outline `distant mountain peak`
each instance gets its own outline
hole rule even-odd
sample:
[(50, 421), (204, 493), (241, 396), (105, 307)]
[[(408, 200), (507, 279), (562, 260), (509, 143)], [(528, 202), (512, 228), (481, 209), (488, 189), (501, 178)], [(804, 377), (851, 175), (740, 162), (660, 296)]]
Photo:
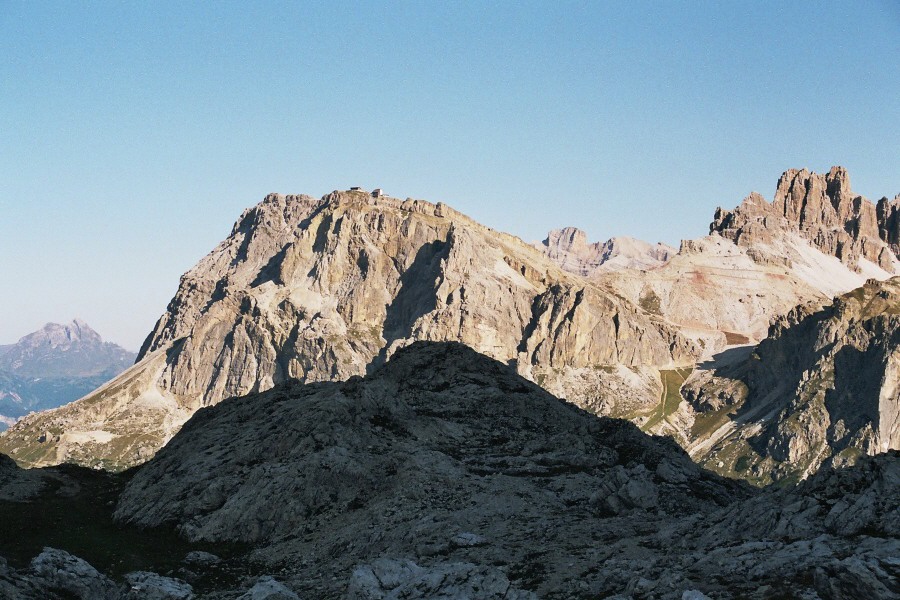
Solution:
[(659, 243), (653, 244), (626, 236), (613, 237), (605, 242), (588, 243), (587, 233), (575, 227), (566, 227), (552, 230), (544, 241), (535, 245), (551, 259), (568, 272), (583, 276), (590, 276), (599, 272), (626, 269), (649, 269), (663, 266), (676, 252), (675, 248)]
[(19, 340), (19, 344), (48, 343), (53, 347), (66, 347), (73, 343), (83, 342), (98, 343), (103, 343), (102, 337), (83, 320), (76, 318), (65, 324), (48, 322), (39, 330), (23, 337)]
[[(68, 377), (95, 376), (107, 373), (111, 376), (121, 370), (118, 365), (129, 365), (133, 360), (134, 354), (115, 344), (107, 342), (82, 319), (76, 318), (65, 324), (48, 322), (42, 328), (19, 339), (17, 343), (6, 347), (0, 355), (0, 370), (24, 377)], [(71, 349), (80, 349), (79, 358), (71, 357)], [(110, 370), (113, 364), (116, 369)]]
[(83, 396), (130, 366), (136, 358), (134, 354), (114, 344), (105, 341), (83, 320), (77, 318), (66, 324), (48, 323), (38, 330), (21, 338), (16, 344), (0, 346), (0, 431), (18, 418), (32, 412), (55, 408)]

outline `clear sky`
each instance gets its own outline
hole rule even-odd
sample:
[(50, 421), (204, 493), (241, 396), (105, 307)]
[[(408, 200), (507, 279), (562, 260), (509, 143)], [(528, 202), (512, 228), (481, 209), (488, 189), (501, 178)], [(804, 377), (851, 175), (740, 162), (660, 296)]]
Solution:
[(484, 223), (535, 241), (549, 229), (570, 224), (585, 229), (593, 241), (621, 234), (671, 243), (705, 234), (716, 205), (733, 206), (754, 189), (770, 199), (781, 171), (796, 166), (822, 171), (837, 163), (848, 167), (855, 191), (874, 199), (900, 193), (900, 2), (431, 2), (57, 2), (0, 0), (0, 343), (9, 343), (47, 322), (82, 317), (106, 338), (136, 350), (178, 287), (179, 276), (228, 234), (239, 213), (273, 191), (317, 195), (355, 185), (385, 188), (390, 195), (446, 202)]

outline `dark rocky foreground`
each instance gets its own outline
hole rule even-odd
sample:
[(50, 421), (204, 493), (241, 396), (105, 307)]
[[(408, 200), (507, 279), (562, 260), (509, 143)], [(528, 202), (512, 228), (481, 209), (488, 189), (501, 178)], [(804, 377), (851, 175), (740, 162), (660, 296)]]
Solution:
[[(0, 462), (2, 509), (16, 521), (71, 506), (55, 527), (3, 526), (0, 596), (15, 598), (321, 598), (383, 599), (420, 598), (896, 598), (900, 592), (900, 455), (896, 452), (863, 459), (854, 468), (821, 472), (797, 488), (759, 491), (700, 469), (671, 440), (647, 436), (628, 422), (595, 417), (557, 399), (503, 365), (458, 344), (415, 343), (369, 376), (341, 383), (283, 384), (266, 393), (231, 399), (197, 412), (177, 436), (148, 464), (117, 476), (64, 467), (28, 472)], [(59, 535), (75, 527), (85, 527), (79, 535)]]

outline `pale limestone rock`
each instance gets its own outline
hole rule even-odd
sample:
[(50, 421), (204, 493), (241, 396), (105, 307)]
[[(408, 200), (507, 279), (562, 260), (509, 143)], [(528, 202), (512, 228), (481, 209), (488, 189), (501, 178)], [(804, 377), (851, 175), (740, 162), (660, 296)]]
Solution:
[(662, 243), (652, 244), (629, 237), (614, 237), (603, 243), (598, 242), (589, 244), (585, 232), (572, 226), (550, 231), (547, 238), (535, 246), (565, 270), (571, 273), (583, 276), (591, 276), (603, 271), (610, 271), (626, 269), (652, 269), (663, 265), (676, 253), (675, 249)]
[[(827, 175), (818, 174), (805, 170), (788, 170), (779, 179), (773, 203), (769, 204), (758, 193), (751, 194), (733, 211), (717, 209), (710, 231), (718, 233), (740, 245), (751, 248), (758, 244), (769, 245), (781, 235), (798, 233), (823, 253), (835, 256), (854, 270), (859, 270), (859, 259), (866, 259), (893, 274), (897, 256), (895, 211), (885, 198), (876, 206), (866, 199), (853, 193), (847, 171), (841, 167), (833, 167)], [(759, 259), (764, 262), (770, 259), (762, 252)]]
[[(366, 373), (415, 340), (458, 341), (506, 363), (516, 364), (522, 373), (545, 369), (592, 368), (607, 365), (656, 367), (690, 363), (702, 352), (698, 344), (680, 334), (675, 327), (602, 286), (565, 272), (531, 245), (478, 224), (445, 205), (336, 191), (319, 200), (308, 197), (272, 195), (240, 217), (230, 236), (182, 277), (179, 289), (142, 348), (137, 365), (87, 398), (59, 410), (26, 418), (0, 440), (0, 449), (30, 465), (51, 464), (64, 460), (92, 466), (119, 468), (141, 463), (169, 439), (192, 412), (232, 396), (263, 391), (284, 380), (317, 381), (342, 380)], [(59, 437), (40, 440), (35, 431), (60, 430)], [(593, 398), (569, 396), (569, 401), (589, 403)]]

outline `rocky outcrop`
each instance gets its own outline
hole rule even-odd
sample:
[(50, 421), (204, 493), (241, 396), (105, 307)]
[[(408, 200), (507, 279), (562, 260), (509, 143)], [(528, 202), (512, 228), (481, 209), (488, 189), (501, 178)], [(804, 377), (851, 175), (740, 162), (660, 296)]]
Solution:
[(876, 213), (879, 229), (879, 237), (887, 243), (895, 255), (900, 256), (900, 193), (892, 201), (885, 197), (881, 198), (876, 205)]
[(94, 599), (101, 600), (118, 600), (119, 591), (116, 585), (87, 562), (64, 551), (46, 547), (43, 552), (31, 562), (30, 569), (33, 575), (29, 580), (38, 587), (46, 589), (49, 594), (57, 593), (84, 600)]
[(718, 233), (745, 247), (756, 248), (761, 261), (769, 260), (770, 254), (757, 247), (771, 245), (777, 237), (786, 233), (797, 233), (822, 252), (836, 257), (853, 269), (860, 269), (860, 259), (865, 259), (891, 273), (895, 272), (897, 259), (897, 242), (896, 203), (889, 203), (884, 199), (876, 206), (867, 199), (852, 192), (848, 173), (843, 167), (833, 167), (828, 174), (818, 174), (805, 170), (788, 170), (779, 179), (773, 203), (769, 203), (757, 193), (750, 194), (733, 212), (718, 208), (709, 231)]
[[(0, 440), (0, 448), (25, 464), (51, 464), (62, 460), (116, 469), (140, 463), (160, 447), (194, 410), (232, 396), (263, 391), (284, 380), (313, 381), (342, 380), (367, 373), (414, 340), (455, 340), (504, 362), (550, 387), (566, 369), (593, 369), (602, 365), (663, 366), (692, 363), (701, 349), (664, 320), (600, 286), (565, 272), (522, 240), (488, 229), (444, 205), (337, 191), (319, 200), (304, 196), (271, 195), (241, 216), (229, 237), (183, 277), (175, 297), (144, 344), (137, 366), (85, 399), (61, 410), (25, 419)], [(569, 400), (588, 403), (593, 396)]]
[(698, 414), (732, 413), (731, 420), (723, 424), (728, 434), (698, 454), (707, 465), (725, 473), (748, 476), (762, 482), (806, 477), (824, 464), (850, 465), (861, 456), (900, 448), (900, 312), (900, 277), (883, 282), (871, 281), (864, 286), (837, 298), (825, 309), (812, 304), (798, 307), (772, 325), (769, 337), (758, 345), (747, 358), (709, 377), (692, 379), (684, 389)]
[(514, 589), (500, 569), (465, 563), (439, 564), (424, 568), (409, 560), (379, 559), (370, 564), (358, 567), (352, 572), (346, 596), (346, 600), (412, 600), (422, 598), (476, 598), (486, 600), (537, 600), (535, 593)]
[(298, 596), (283, 584), (274, 579), (272, 576), (262, 576), (256, 580), (252, 587), (239, 597), (238, 600), (301, 600)]
[[(594, 279), (648, 311), (678, 325), (684, 335), (698, 340), (709, 354), (733, 344), (757, 341), (764, 337), (772, 319), (788, 311), (799, 303), (827, 299), (818, 287), (784, 264), (761, 265), (745, 250), (718, 235), (684, 242), (680, 251), (663, 266), (649, 271), (622, 270), (595, 275)], [(834, 271), (850, 273), (833, 258), (835, 265), (830, 265)], [(858, 284), (865, 280), (857, 277), (852, 280)], [(824, 259), (824, 255), (807, 248)], [(841, 291), (852, 288), (852, 284)]]
[(11, 569), (4, 559), (0, 558), (0, 592), (5, 599), (17, 600), (191, 600), (195, 597), (191, 586), (182, 581), (150, 572), (132, 572), (125, 575), (123, 583), (118, 584), (84, 560), (65, 551), (53, 548), (44, 548), (43, 552), (33, 559), (27, 569), (19, 570)]
[(615, 237), (604, 242), (588, 243), (586, 232), (573, 227), (568, 227), (550, 231), (547, 238), (535, 247), (541, 250), (551, 259), (568, 272), (582, 276), (591, 276), (603, 271), (627, 269), (652, 269), (663, 265), (676, 253), (676, 249), (661, 243), (652, 244), (629, 237)]
[[(900, 227), (894, 204), (884, 199), (876, 210), (866, 199), (853, 196), (845, 170), (836, 167), (827, 177), (796, 170), (786, 172), (781, 179), (773, 205), (754, 192), (734, 211), (718, 209), (708, 237), (682, 241), (679, 250), (618, 237), (605, 244), (588, 244), (585, 233), (572, 227), (553, 231), (539, 248), (564, 269), (605, 285), (635, 304), (678, 325), (684, 334), (703, 343), (708, 357), (728, 345), (760, 341), (766, 335), (771, 319), (782, 315), (798, 304), (814, 301), (824, 304), (832, 297), (860, 286), (869, 278), (887, 279), (894, 270), (894, 255), (885, 243), (892, 231), (899, 232), (891, 239), (900, 240)], [(616, 245), (622, 248), (619, 256), (614, 256)]]
[[(146, 527), (173, 525), (190, 540), (245, 542), (258, 548), (253, 555), (272, 564), (291, 563), (291, 585), (301, 596), (323, 584), (329, 591), (317, 597), (334, 596), (352, 573), (381, 559), (412, 559), (418, 567), (450, 571), (463, 590), (473, 577), (505, 587), (504, 580), (481, 567), (499, 567), (514, 588), (545, 594), (573, 588), (575, 576), (595, 564), (596, 547), (620, 518), (632, 528), (644, 518), (671, 518), (691, 512), (710, 510), (752, 493), (748, 486), (712, 476), (696, 467), (672, 441), (646, 436), (628, 422), (597, 418), (557, 399), (503, 365), (461, 345), (418, 342), (400, 351), (374, 374), (343, 383), (283, 384), (259, 397), (232, 399), (197, 412), (176, 437), (136, 474), (122, 494), (115, 514), (124, 523)], [(431, 578), (411, 567), (411, 579)], [(528, 541), (541, 536), (539, 548)]]

